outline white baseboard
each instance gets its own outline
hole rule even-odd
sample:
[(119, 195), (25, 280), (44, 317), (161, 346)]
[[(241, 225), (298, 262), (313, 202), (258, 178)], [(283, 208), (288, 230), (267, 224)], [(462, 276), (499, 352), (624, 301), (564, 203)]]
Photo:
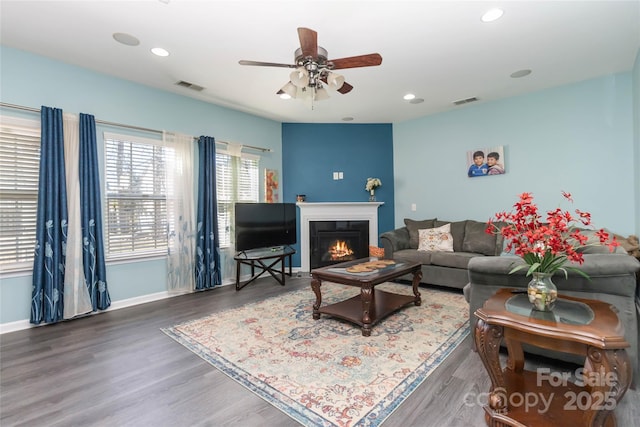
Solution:
[[(97, 315), (102, 313), (156, 301), (186, 294), (192, 292), (174, 293), (169, 293), (167, 290), (162, 292), (154, 293), (112, 302), (111, 306), (106, 310), (94, 312), (71, 319), (65, 320), (78, 320), (82, 317)], [(7, 333), (48, 325), (45, 323), (37, 325), (30, 323), (29, 319), (22, 320), (4, 323), (0, 324), (0, 335)], [(235, 284), (235, 281), (227, 283), (223, 283), (222, 286), (225, 286)]]
[[(102, 311), (98, 311), (85, 314), (72, 319), (64, 320), (77, 320), (80, 318), (99, 314), (128, 307), (155, 301), (172, 297), (183, 294), (171, 294), (166, 291), (140, 296), (114, 302), (111, 305), (108, 309)], [(28, 319), (0, 324), (0, 335), (3, 334), (26, 329), (48, 325), (44, 323), (37, 325), (30, 323), (29, 319)]]
[[(169, 293), (167, 290), (162, 292), (154, 293), (126, 299), (113, 302), (107, 310), (89, 313), (83, 316), (97, 315), (102, 313), (160, 300), (186, 294), (192, 292), (176, 293)], [(46, 325), (45, 323), (39, 325), (31, 324), (29, 319), (24, 319), (0, 324), (0, 335), (7, 333), (13, 332)], [(230, 279), (223, 282), (221, 286), (235, 285), (235, 279)], [(294, 275), (301, 270), (299, 267), (297, 268), (292, 268), (292, 274)], [(250, 275), (241, 278), (241, 281), (245, 281), (249, 279)], [(78, 320), (78, 318), (68, 319), (71, 320)]]

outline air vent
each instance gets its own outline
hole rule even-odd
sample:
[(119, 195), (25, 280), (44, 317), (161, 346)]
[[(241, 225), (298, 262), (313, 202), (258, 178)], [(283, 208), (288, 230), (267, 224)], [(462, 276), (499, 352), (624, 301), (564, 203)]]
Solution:
[(470, 97), (470, 98), (459, 100), (453, 102), (454, 105), (462, 105), (468, 103), (474, 102), (478, 100), (478, 98), (474, 97)]
[(178, 81), (176, 84), (176, 85), (190, 89), (196, 91), (200, 92), (200, 91), (204, 90), (204, 87), (188, 82), (184, 81)]

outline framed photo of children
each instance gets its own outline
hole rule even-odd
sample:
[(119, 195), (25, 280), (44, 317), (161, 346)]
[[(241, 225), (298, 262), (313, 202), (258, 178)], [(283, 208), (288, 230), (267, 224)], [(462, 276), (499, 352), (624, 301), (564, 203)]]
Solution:
[(504, 146), (495, 146), (497, 147), (481, 148), (473, 150), (467, 152), (467, 174), (469, 178), (484, 176), (499, 175), (505, 173), (506, 167), (504, 157)]

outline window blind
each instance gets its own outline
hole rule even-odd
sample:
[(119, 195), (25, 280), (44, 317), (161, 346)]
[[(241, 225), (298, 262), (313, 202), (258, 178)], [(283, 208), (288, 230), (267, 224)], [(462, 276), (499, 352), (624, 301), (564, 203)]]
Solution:
[(166, 174), (167, 158), (172, 150), (161, 145), (161, 141), (157, 141), (110, 134), (105, 134), (105, 196), (106, 200), (105, 225), (105, 248), (109, 259), (125, 256), (145, 256), (155, 254), (167, 254), (167, 227)]
[(28, 268), (32, 268), (34, 253), (39, 175), (40, 147), (40, 122), (0, 117), (0, 136), (0, 266), (3, 271), (19, 270)]
[(230, 155), (228, 152), (218, 150), (216, 154), (216, 177), (218, 220), (218, 225), (220, 248), (232, 247), (234, 232), (234, 202), (258, 202), (259, 198), (259, 156), (244, 154), (240, 157)]

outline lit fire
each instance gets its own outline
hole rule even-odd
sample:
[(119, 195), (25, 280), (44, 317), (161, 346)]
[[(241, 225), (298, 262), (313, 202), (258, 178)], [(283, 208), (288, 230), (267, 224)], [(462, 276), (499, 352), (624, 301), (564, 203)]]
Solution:
[(331, 257), (331, 260), (337, 260), (353, 255), (354, 251), (350, 249), (345, 241), (338, 240), (332, 247), (330, 247), (328, 251)]

